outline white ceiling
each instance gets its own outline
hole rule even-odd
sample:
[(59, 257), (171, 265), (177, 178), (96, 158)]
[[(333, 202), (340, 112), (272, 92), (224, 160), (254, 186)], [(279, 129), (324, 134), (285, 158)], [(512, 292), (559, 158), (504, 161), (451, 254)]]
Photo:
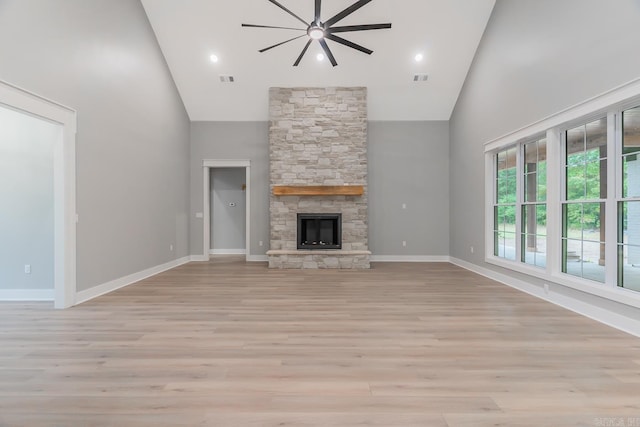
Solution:
[[(341, 21), (338, 25), (392, 23), (392, 29), (343, 33), (339, 36), (375, 51), (371, 56), (333, 42), (327, 41), (339, 65), (333, 68), (328, 61), (318, 62), (316, 56), (323, 49), (314, 41), (298, 67), (292, 66), (307, 41), (305, 37), (263, 53), (258, 50), (304, 33), (288, 30), (240, 27), (242, 23), (302, 28), (300, 22), (267, 0), (141, 0), (145, 9), (187, 110), (192, 121), (268, 121), (268, 87), (333, 86), (364, 86), (368, 88), (369, 120), (449, 120), (452, 111), (496, 0), (374, 0)], [(311, 21), (314, 13), (314, 0), (279, 0), (281, 4), (302, 18)], [(322, 0), (322, 21), (352, 5), (356, 0)], [(430, 76), (426, 82), (414, 83), (413, 76), (417, 73), (426, 73)], [(218, 75), (233, 75), (235, 83), (221, 83)], [(418, 63), (413, 59), (419, 51), (426, 59)], [(219, 57), (219, 63), (210, 62), (211, 53)]]

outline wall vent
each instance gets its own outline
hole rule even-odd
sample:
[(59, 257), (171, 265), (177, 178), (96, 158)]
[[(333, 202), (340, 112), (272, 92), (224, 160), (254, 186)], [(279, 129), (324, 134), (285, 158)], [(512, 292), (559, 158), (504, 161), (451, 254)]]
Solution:
[(233, 76), (229, 75), (220, 75), (219, 78), (221, 83), (231, 83), (235, 82), (235, 80)]
[(423, 82), (428, 80), (428, 74), (415, 74), (413, 78), (413, 81), (416, 82)]

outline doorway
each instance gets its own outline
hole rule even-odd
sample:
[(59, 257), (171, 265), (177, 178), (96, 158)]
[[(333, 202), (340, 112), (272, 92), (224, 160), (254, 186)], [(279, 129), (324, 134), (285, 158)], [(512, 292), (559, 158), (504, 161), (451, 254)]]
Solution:
[(246, 176), (244, 168), (211, 168), (210, 173), (210, 250), (210, 255), (246, 255), (246, 201), (244, 195), (246, 188)]
[[(45, 194), (45, 199), (49, 196), (51, 216), (38, 215), (35, 209), (48, 209), (37, 204), (45, 203), (38, 197), (22, 200), (24, 212), (33, 217), (33, 223), (41, 224), (43, 228), (39, 234), (34, 235), (35, 230), (26, 231), (21, 237), (24, 241), (13, 243), (17, 245), (30, 245), (29, 240), (41, 238), (50, 243), (50, 249), (45, 249), (42, 254), (32, 253), (23, 258), (10, 260), (14, 276), (19, 269), (25, 275), (34, 274), (29, 259), (35, 260), (38, 273), (46, 270), (45, 265), (50, 263), (49, 273), (45, 273), (42, 280), (52, 282), (52, 287), (47, 294), (40, 289), (23, 284), (20, 288), (5, 290), (3, 299), (22, 300), (53, 300), (55, 308), (66, 308), (75, 304), (76, 282), (76, 241), (75, 156), (76, 113), (71, 109), (4, 82), (0, 81), (0, 108), (4, 109), (3, 119), (9, 121), (18, 133), (17, 126), (22, 123), (20, 127), (28, 134), (16, 134), (9, 136), (14, 142), (4, 144), (6, 150), (20, 151), (27, 148), (27, 141), (33, 141), (33, 131), (44, 139), (48, 147), (51, 172), (48, 184), (44, 184), (34, 177), (24, 176), (28, 171), (24, 170), (17, 172), (23, 174), (23, 184), (33, 187), (30, 191), (34, 196)], [(0, 200), (0, 203), (11, 203), (10, 197), (19, 198), (21, 193), (9, 190), (5, 191), (6, 200)], [(18, 218), (13, 223), (20, 227), (29, 227), (28, 222), (22, 223), (27, 218)], [(32, 167), (43, 158), (32, 160), (30, 164), (23, 164), (23, 168)], [(42, 224), (50, 220), (50, 227)], [(17, 211), (13, 209), (11, 215), (16, 215)]]
[(203, 160), (203, 188), (203, 259), (208, 260), (211, 254), (244, 254), (247, 261), (250, 255), (250, 160)]

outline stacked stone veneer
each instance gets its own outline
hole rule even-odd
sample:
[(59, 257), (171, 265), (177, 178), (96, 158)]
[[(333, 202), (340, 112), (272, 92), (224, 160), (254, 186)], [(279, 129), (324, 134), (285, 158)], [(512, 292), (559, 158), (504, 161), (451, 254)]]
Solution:
[[(270, 88), (270, 249), (267, 253), (270, 268), (369, 268), (367, 193), (367, 98), (366, 88)], [(297, 213), (342, 213), (342, 250), (297, 250)], [(363, 196), (273, 196), (274, 185), (362, 185), (365, 189)]]

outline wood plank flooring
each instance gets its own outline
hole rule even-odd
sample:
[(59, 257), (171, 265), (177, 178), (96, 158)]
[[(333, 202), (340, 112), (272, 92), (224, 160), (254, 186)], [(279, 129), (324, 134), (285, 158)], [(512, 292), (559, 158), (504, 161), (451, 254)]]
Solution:
[(374, 263), (371, 271), (284, 271), (267, 269), (265, 263), (247, 264), (237, 258), (216, 258), (209, 262), (185, 265), (68, 310), (58, 311), (43, 303), (0, 303), (0, 426), (435, 426), (640, 426), (640, 343), (639, 339), (446, 263), (428, 264), (398, 264)]

